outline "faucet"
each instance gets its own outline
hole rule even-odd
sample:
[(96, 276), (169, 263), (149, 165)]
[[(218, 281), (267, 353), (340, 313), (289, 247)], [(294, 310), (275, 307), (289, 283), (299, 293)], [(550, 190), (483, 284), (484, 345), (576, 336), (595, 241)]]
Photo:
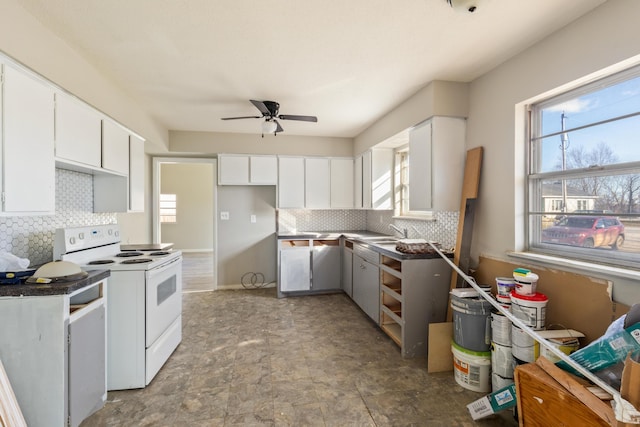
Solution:
[(402, 229), (399, 228), (393, 224), (389, 224), (389, 228), (390, 228), (394, 230), (400, 234), (406, 239), (408, 236), (408, 231), (406, 228)]

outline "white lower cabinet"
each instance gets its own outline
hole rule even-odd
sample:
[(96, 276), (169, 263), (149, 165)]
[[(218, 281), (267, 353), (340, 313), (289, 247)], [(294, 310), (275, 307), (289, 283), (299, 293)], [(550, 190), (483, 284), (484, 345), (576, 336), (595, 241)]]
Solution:
[(313, 291), (326, 290), (339, 290), (341, 287), (341, 269), (339, 268), (341, 256), (339, 240), (314, 240), (312, 250), (312, 276), (311, 287)]
[(279, 261), (278, 280), (279, 293), (284, 292), (307, 291), (311, 290), (311, 247), (308, 240), (290, 239), (292, 240), (280, 240), (278, 254)]
[(344, 239), (342, 250), (341, 266), (342, 274), (342, 289), (349, 297), (353, 298), (353, 242)]

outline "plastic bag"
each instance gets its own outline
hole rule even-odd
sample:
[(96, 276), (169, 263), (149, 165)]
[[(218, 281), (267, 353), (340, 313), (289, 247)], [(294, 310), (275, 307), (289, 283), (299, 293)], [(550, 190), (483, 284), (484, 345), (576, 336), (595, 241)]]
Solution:
[(30, 260), (25, 258), (21, 258), (7, 252), (0, 252), (0, 271), (4, 272), (9, 271), (21, 270), (26, 268), (30, 265)]

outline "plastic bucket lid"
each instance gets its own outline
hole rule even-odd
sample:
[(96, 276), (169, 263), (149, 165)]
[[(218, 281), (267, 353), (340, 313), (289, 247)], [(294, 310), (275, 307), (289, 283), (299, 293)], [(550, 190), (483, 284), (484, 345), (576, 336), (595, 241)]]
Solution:
[[(515, 302), (522, 303), (520, 302), (531, 303), (547, 303), (549, 298), (545, 295), (539, 292), (529, 295), (518, 294), (515, 290), (510, 293), (513, 304)], [(514, 301), (514, 299), (517, 300), (518, 301)]]

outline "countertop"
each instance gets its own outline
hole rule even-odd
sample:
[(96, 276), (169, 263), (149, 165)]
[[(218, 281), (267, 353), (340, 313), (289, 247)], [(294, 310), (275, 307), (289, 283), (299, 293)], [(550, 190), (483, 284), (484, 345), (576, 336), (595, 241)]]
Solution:
[[(429, 259), (440, 258), (439, 253), (408, 254), (395, 249), (396, 245), (393, 243), (389, 243), (390, 240), (401, 240), (397, 236), (389, 235), (363, 230), (350, 231), (323, 231), (315, 232), (311, 231), (289, 232), (278, 233), (278, 239), (302, 239), (325, 240), (334, 240), (343, 237), (348, 240), (366, 247), (386, 256), (401, 260), (418, 259)], [(452, 258), (454, 253), (448, 252), (444, 252), (448, 257)], [(387, 240), (387, 242), (376, 242), (376, 240), (383, 240)]]
[(123, 251), (142, 251), (146, 250), (153, 251), (158, 251), (167, 250), (172, 248), (174, 244), (172, 243), (144, 243), (140, 244), (121, 244), (119, 248)]
[(110, 276), (110, 270), (90, 270), (87, 277), (74, 281), (43, 284), (26, 284), (0, 285), (0, 297), (15, 296), (42, 296), (63, 295), (70, 294), (78, 290), (95, 283)]

